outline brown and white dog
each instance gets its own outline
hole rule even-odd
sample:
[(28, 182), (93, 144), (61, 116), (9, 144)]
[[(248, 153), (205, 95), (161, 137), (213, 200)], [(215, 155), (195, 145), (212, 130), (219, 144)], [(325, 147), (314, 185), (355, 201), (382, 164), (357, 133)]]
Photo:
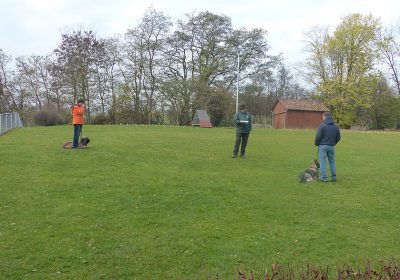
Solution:
[[(90, 141), (91, 140), (87, 137), (81, 137), (81, 139), (79, 143), (78, 144), (78, 148), (84, 149), (82, 148), (87, 148), (87, 146)], [(65, 142), (62, 147), (65, 149), (69, 149), (73, 148), (73, 142), (69, 141), (67, 142)]]

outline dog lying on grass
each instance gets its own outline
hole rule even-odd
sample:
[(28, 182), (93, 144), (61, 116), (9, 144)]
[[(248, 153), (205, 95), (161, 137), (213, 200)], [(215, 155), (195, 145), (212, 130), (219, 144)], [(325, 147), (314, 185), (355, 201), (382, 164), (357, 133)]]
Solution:
[[(81, 137), (81, 139), (79, 143), (78, 144), (78, 148), (84, 149), (82, 148), (87, 148), (87, 146), (90, 141), (91, 140), (87, 137)], [(62, 147), (65, 149), (69, 149), (73, 148), (73, 142), (69, 141), (70, 142), (65, 142)]]
[(299, 182), (304, 183), (313, 181), (317, 181), (319, 178), (319, 172), (318, 170), (320, 166), (319, 162), (316, 160), (314, 160), (310, 167), (301, 173), (299, 175)]

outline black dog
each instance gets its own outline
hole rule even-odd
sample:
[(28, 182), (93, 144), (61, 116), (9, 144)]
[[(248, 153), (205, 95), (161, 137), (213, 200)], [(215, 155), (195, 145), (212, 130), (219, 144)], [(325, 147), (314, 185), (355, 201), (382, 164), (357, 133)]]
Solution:
[[(91, 140), (90, 141), (89, 137), (83, 136), (85, 137), (81, 137), (81, 139), (79, 143), (78, 144), (78, 148), (86, 148), (88, 144)], [(73, 143), (69, 141), (70, 142), (65, 142), (63, 146), (63, 148), (68, 149), (74, 148), (73, 147)]]
[(91, 140), (87, 137), (82, 137), (79, 144), (83, 146), (87, 146), (90, 141)]

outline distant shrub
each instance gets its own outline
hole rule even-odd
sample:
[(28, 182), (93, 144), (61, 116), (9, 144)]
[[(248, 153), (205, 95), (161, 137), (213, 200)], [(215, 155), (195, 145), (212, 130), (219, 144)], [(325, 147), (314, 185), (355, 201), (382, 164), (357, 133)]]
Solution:
[(94, 116), (92, 116), (91, 120), (91, 124), (99, 125), (100, 124), (105, 124), (110, 123), (109, 117), (105, 114), (101, 114), (103, 113), (99, 114), (98, 114)]
[(64, 124), (64, 122), (63, 118), (54, 105), (47, 105), (43, 107), (42, 108), (42, 109), (34, 113), (33, 118), (34, 122), (36, 125), (45, 126), (53, 126), (59, 124)]

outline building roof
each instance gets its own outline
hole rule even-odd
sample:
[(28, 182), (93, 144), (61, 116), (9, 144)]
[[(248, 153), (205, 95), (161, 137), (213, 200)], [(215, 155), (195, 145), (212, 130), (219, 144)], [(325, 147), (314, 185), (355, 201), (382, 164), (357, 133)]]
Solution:
[(325, 104), (321, 101), (311, 100), (306, 100), (286, 99), (280, 99), (274, 104), (273, 108), (280, 102), (285, 108), (287, 110), (308, 111), (326, 112), (330, 110), (324, 105)]

